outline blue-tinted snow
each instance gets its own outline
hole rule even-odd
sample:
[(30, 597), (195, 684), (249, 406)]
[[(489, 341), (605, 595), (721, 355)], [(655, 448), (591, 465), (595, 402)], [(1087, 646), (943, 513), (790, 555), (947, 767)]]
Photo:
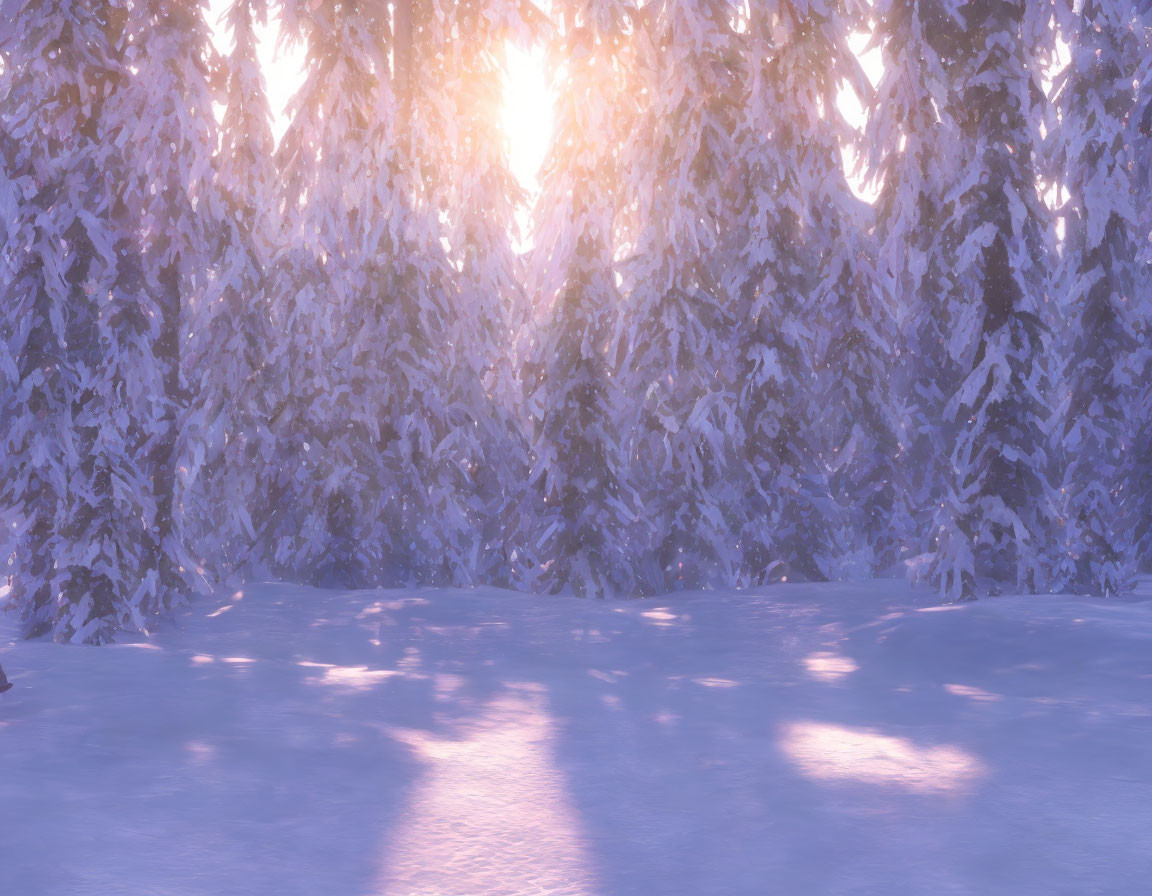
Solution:
[(822, 894), (1139, 894), (1152, 878), (1152, 587), (1123, 602), (1059, 597), (1004, 598), (934, 608), (896, 582), (863, 585), (787, 586), (737, 594), (692, 594), (621, 603), (531, 597), (492, 591), (327, 592), (292, 586), (257, 585), (207, 599), (145, 641), (95, 648), (15, 641), (9, 620), (0, 634), (0, 660), (17, 687), (0, 699), (0, 894), (117, 894), (383, 894), (587, 894), (591, 896)]

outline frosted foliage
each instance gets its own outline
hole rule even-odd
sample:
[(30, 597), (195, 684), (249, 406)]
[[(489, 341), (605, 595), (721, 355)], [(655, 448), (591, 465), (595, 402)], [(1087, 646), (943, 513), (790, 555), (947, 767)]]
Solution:
[(1092, 1), (1066, 24), (1066, 39), (1071, 47), (1071, 62), (1062, 77), (1057, 95), (1061, 126), (1053, 135), (1053, 165), (1071, 199), (1065, 209), (1066, 238), (1063, 271), (1064, 320), (1062, 353), (1066, 368), (1059, 407), (1062, 463), (1061, 512), (1064, 534), (1058, 574), (1066, 587), (1104, 595), (1129, 589), (1134, 568), (1133, 534), (1139, 515), (1131, 447), (1141, 437), (1139, 401), (1143, 354), (1138, 351), (1137, 332), (1143, 328), (1136, 301), (1139, 225), (1126, 121), (1135, 109), (1132, 68), (1141, 51), (1137, 34), (1129, 27), (1135, 12), (1130, 3), (1102, 3)]
[(631, 54), (624, 25), (631, 6), (617, 2), (564, 3), (553, 6), (564, 28), (556, 37), (553, 58), (564, 62), (555, 69), (558, 98), (553, 149), (545, 165), (528, 282), (538, 300), (538, 321), (527, 342), (524, 378), (525, 410), (531, 427), (530, 520), (524, 539), (532, 582), (547, 592), (568, 589), (592, 595), (633, 594), (640, 586), (636, 554), (647, 542), (648, 519), (639, 514), (639, 498), (632, 485), (628, 453), (621, 435), (626, 411), (613, 340), (620, 301), (614, 268), (615, 186), (620, 175), (617, 151), (636, 112), (626, 88)]
[[(730, 231), (731, 260), (724, 282), (736, 315), (733, 384), (735, 414), (743, 432), (738, 477), (744, 497), (736, 517), (744, 560), (742, 577), (749, 583), (858, 574), (892, 551), (862, 529), (862, 541), (847, 537), (850, 517), (859, 512), (865, 520), (890, 499), (863, 482), (884, 480), (875, 476), (879, 450), (891, 453), (891, 422), (886, 400), (877, 391), (881, 378), (875, 363), (885, 306), (876, 272), (864, 264), (867, 248), (860, 241), (864, 213), (848, 189), (838, 159), (837, 141), (853, 139), (833, 104), (837, 88), (845, 80), (866, 98), (867, 82), (843, 40), (862, 10), (854, 4), (830, 4), (818, 11), (797, 3), (750, 7), (747, 64), (735, 132), (737, 163), (733, 170), (736, 217)], [(828, 365), (830, 354), (852, 346), (852, 376), (842, 379)], [(855, 481), (864, 488), (856, 510), (841, 505), (836, 494)], [(870, 324), (859, 316), (865, 312), (880, 315)]]
[(524, 506), (528, 442), (515, 415), (521, 396), (515, 335), (523, 326), (529, 310), (519, 261), (512, 248), (517, 232), (516, 207), (524, 199), (508, 164), (508, 146), (498, 126), (504, 71), (505, 40), (530, 45), (544, 18), (533, 5), (495, 1), (477, 4), (435, 3), (416, 9), (414, 54), (423, 61), (412, 75), (411, 146), (416, 170), (425, 173), (414, 186), (425, 208), (448, 210), (441, 232), (453, 270), (441, 349), (448, 378), (447, 413), (454, 431), (449, 449), (464, 473), (452, 487), (473, 531), (467, 536), (476, 557), (468, 562), (475, 575), (486, 581), (513, 582), (521, 573), (520, 553), (505, 532), (515, 530)]
[(268, 501), (268, 463), (274, 452), (269, 425), (267, 358), (272, 351), (274, 337), (266, 278), (272, 253), (279, 236), (275, 202), (277, 174), (273, 161), (273, 135), (264, 79), (256, 53), (255, 29), (261, 9), (249, 0), (236, 0), (226, 13), (233, 39), (232, 53), (223, 63), (226, 99), (213, 183), (204, 197), (205, 211), (214, 223), (205, 248), (210, 267), (198, 303), (190, 310), (185, 360), (186, 377), (193, 397), (181, 427), (185, 438), (182, 472), (190, 537), (198, 564), (219, 577), (260, 564), (254, 549), (273, 510)]
[(203, 268), (219, 208), (213, 194), (212, 157), (218, 140), (208, 80), (208, 30), (203, 15), (205, 3), (156, 0), (129, 5), (125, 61), (136, 74), (110, 105), (112, 140), (131, 148), (124, 173), (121, 212), (139, 228), (140, 281), (138, 285), (150, 299), (149, 319), (158, 329), (150, 345), (162, 387), (155, 397), (159, 407), (147, 426), (147, 461), (157, 509), (152, 561), (163, 587), (179, 592), (189, 590), (198, 579), (187, 549), (185, 530), (186, 492), (191, 467), (200, 457), (199, 430), (181, 420), (188, 400), (183, 360), (190, 335), (187, 328), (204, 303), (209, 273)]
[(28, 634), (51, 633), (57, 640), (104, 641), (120, 628), (139, 629), (171, 600), (157, 569), (159, 521), (149, 450), (155, 423), (162, 415), (163, 393), (155, 357), (156, 325), (131, 228), (126, 227), (123, 174), (131, 165), (122, 141), (102, 139), (117, 129), (116, 107), (131, 88), (122, 57), (133, 10), (122, 4), (75, 4), (24, 5), (16, 14), (4, 45), (2, 90), (7, 110), (4, 170), (23, 198), (8, 226), (10, 238), (4, 253), (4, 457), (0, 487), (14, 525), (16, 572), (10, 602), (20, 611)]
[(976, 306), (958, 309), (961, 318), (951, 323), (939, 307), (939, 297), (960, 290), (954, 243), (941, 232), (948, 213), (946, 201), (955, 184), (963, 145), (949, 105), (948, 54), (955, 45), (958, 23), (939, 0), (880, 0), (874, 7), (876, 34), (885, 62), (868, 121), (866, 159), (870, 177), (882, 186), (875, 206), (878, 267), (891, 302), (896, 338), (888, 363), (890, 387), (902, 404), (899, 451), (913, 523), (906, 537), (915, 554), (929, 548), (929, 521), (942, 496), (940, 488), (951, 466), (940, 422), (948, 398), (958, 386), (960, 337), (978, 316)]
[(277, 298), (275, 326), (282, 334), (270, 359), (275, 379), (270, 424), (276, 450), (269, 463), (274, 520), (270, 534), (269, 555), (275, 570), (292, 575), (365, 582), (382, 573), (384, 542), (373, 529), (385, 524), (382, 504), (388, 494), (379, 417), (372, 403), (386, 397), (380, 339), (388, 324), (396, 209), (392, 200), (394, 166), (383, 137), (395, 117), (392, 92), (371, 73), (378, 47), (363, 18), (334, 4), (319, 4), (302, 26), (308, 44), (307, 77), (293, 104), (296, 111), (277, 153), (283, 176), (284, 240), (272, 263), (269, 292)]
[[(1152, 5), (1146, 0), (821, 0), (592, 0), (363, 3), (346, 0), (231, 0), (224, 12), (228, 43), (211, 40), (203, 0), (0, 1), (0, 550), (12, 582), (6, 598), (27, 634), (101, 643), (123, 629), (144, 630), (203, 584), (268, 576), (335, 586), (484, 585), (605, 597), (908, 573), (952, 600), (1022, 589), (1118, 594), (1152, 558)], [(526, 196), (508, 165), (515, 133), (503, 131), (507, 46), (545, 50), (555, 124), (537, 198)], [(272, 21), (306, 64), (277, 146), (257, 40)], [(876, 86), (866, 77), (855, 36), (868, 30), (884, 61)], [(855, 156), (878, 198), (858, 200), (844, 160)], [(845, 89), (869, 110), (862, 125), (840, 113)], [(516, 232), (527, 202), (534, 203), (530, 234)]]
[(791, 77), (791, 91), (804, 109), (823, 109), (823, 115), (811, 115), (797, 133), (796, 154), (805, 160), (800, 179), (809, 198), (809, 223), (803, 238), (811, 253), (815, 321), (813, 353), (820, 420), (817, 434), (836, 514), (828, 572), (836, 576), (863, 576), (892, 569), (908, 526), (899, 435), (899, 393), (893, 390), (888, 370), (898, 351), (891, 284), (876, 261), (879, 245), (872, 228), (873, 210), (853, 196), (843, 170), (840, 147), (854, 145), (860, 138), (838, 112), (837, 91), (846, 82), (864, 98), (872, 89), (845, 37), (865, 20), (866, 7), (855, 3), (830, 4), (816, 28), (795, 27), (787, 52), (779, 54)]
[[(308, 44), (308, 71), (278, 155), (283, 177), (284, 228), (269, 280), (277, 329), (284, 333), (270, 362), (278, 398), (270, 410), (275, 452), (269, 464), (273, 511), (268, 550), (274, 569), (295, 576), (348, 583), (469, 582), (477, 575), (509, 578), (512, 562), (498, 532), (516, 505), (505, 484), (520, 478), (524, 445), (511, 416), (515, 384), (509, 358), (510, 329), (521, 300), (510, 246), (511, 208), (503, 188), (510, 182), (498, 143), (484, 133), (472, 104), (499, 73), (477, 45), (475, 57), (433, 39), (437, 28), (467, 29), (471, 12), (446, 8), (419, 9), (409, 38), (430, 64), (389, 77), (381, 60), (388, 51), (386, 36), (370, 12), (324, 3), (289, 8), (287, 20)], [(458, 64), (477, 74), (466, 86), (479, 92), (459, 96)], [(503, 38), (503, 29), (492, 26), (487, 50)]]
[(1137, 211), (1139, 223), (1133, 299), (1137, 308), (1140, 378), (1140, 387), (1134, 422), (1140, 426), (1140, 434), (1132, 446), (1135, 475), (1130, 500), (1137, 502), (1138, 515), (1136, 525), (1138, 563), (1146, 570), (1152, 562), (1152, 509), (1147, 501), (1140, 501), (1138, 497), (1152, 489), (1152, 389), (1152, 253), (1152, 162), (1152, 4), (1145, 0), (1133, 2), (1132, 39), (1126, 43), (1136, 57), (1127, 61), (1133, 70), (1137, 90), (1136, 107), (1127, 122), (1127, 131), (1135, 159), (1133, 204)]
[(636, 485), (647, 517), (655, 529), (641, 559), (645, 586), (655, 592), (732, 581), (740, 560), (729, 531), (734, 497), (730, 490), (738, 426), (731, 404), (723, 400), (728, 387), (726, 358), (732, 326), (721, 285), (723, 264), (719, 243), (729, 216), (723, 181), (734, 161), (733, 122), (739, 99), (739, 75), (724, 54), (733, 37), (724, 3), (684, 3), (671, 0), (646, 7), (648, 15), (636, 41), (641, 47), (637, 83), (646, 97), (622, 154), (628, 178), (623, 190), (632, 209), (622, 238), (632, 251), (620, 268), (625, 290), (619, 347), (623, 358), (622, 386), (633, 401), (628, 417), (636, 422), (627, 436)]
[(948, 353), (957, 366), (958, 382), (943, 409), (941, 442), (951, 460), (936, 509), (934, 540), (918, 567), (944, 593), (955, 598), (1004, 589), (1046, 589), (1049, 585), (1056, 508), (1048, 473), (1049, 382), (1046, 308), (1050, 217), (1039, 202), (1033, 159), (1037, 115), (1043, 112), (1044, 95), (1036, 81), (1033, 51), (1020, 28), (1020, 4), (966, 4), (953, 18), (963, 23), (953, 61), (953, 88), (946, 111), (965, 147), (957, 179), (948, 195), (953, 207), (943, 226), (943, 240), (955, 247), (955, 286), (937, 306), (945, 321), (940, 331), (952, 333)]

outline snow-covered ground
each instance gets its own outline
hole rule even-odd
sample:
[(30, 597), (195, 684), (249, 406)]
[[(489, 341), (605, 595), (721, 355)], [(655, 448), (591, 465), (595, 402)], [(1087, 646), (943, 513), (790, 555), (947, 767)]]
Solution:
[(893, 581), (865, 585), (789, 586), (735, 594), (685, 594), (647, 601), (601, 602), (482, 591), (335, 592), (280, 585), (254, 586), (203, 601), (146, 640), (94, 649), (15, 640), (11, 620), (0, 622), (0, 660), (17, 687), (0, 698), (0, 895), (213, 894), (438, 896), (536, 894), (606, 896), (806, 896), (810, 894), (1146, 894), (1152, 886), (1152, 586), (1125, 600), (1018, 596), (936, 608)]

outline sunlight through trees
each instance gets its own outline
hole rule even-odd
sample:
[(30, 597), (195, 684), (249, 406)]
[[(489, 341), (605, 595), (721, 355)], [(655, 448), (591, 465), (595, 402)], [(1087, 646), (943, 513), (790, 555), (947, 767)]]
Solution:
[(84, 0), (5, 6), (0, 49), (0, 205), (5, 226), (0, 268), (0, 540), (26, 633), (97, 642), (140, 628), (205, 585), (260, 575), (339, 585), (477, 584), (601, 596), (906, 573), (953, 600), (1012, 590), (1122, 592), (1152, 560), (1152, 424), (1149, 170), (1152, 164), (1152, 8), (1146, 3), (919, 0), (829, 1), (529, 0)]

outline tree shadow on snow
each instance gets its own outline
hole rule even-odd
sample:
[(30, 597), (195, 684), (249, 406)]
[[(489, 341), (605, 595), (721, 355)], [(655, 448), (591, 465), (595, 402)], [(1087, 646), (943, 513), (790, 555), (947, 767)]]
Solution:
[[(389, 893), (396, 889), (388, 879), (396, 833), (428, 766), (415, 741), (450, 740), (474, 707), (489, 700), (484, 676), (456, 679), (443, 642), (454, 638), (458, 658), (460, 633), (422, 621), (413, 592), (338, 594), (278, 585), (244, 588), (195, 603), (188, 614), (151, 637), (93, 649), (24, 641), (17, 649), (24, 669), (0, 720), (0, 801), (5, 817), (25, 819), (7, 828), (0, 844), (0, 892), (65, 892), (211, 894)], [(55, 843), (52, 862), (43, 861), (43, 843)]]
[[(603, 602), (479, 590), (330, 592), (292, 586), (259, 586), (214, 596), (150, 640), (95, 649), (23, 643), (16, 649), (24, 670), (0, 717), (0, 807), (25, 822), (8, 828), (0, 845), (0, 892), (73, 892), (440, 894), (551, 893), (560, 896), (917, 892), (1134, 892), (1152, 870), (1141, 844), (1152, 815), (1146, 758), (1152, 718), (1145, 696), (1152, 672), (1150, 605), (1114, 605), (1059, 598), (1004, 598), (951, 608), (917, 606), (904, 585), (786, 586), (728, 595), (682, 594), (642, 601)], [(52, 864), (39, 859), (43, 842), (58, 844)]]
[(1120, 629), (1090, 634), (1068, 627), (1065, 613), (1039, 622), (1028, 613), (1006, 619), (994, 601), (943, 611), (915, 606), (903, 584), (893, 583), (891, 598), (875, 585), (771, 588), (726, 598), (671, 596), (602, 615), (600, 650), (573, 641), (562, 660), (583, 671), (551, 680), (548, 708), (559, 734), (557, 754), (593, 855), (601, 894), (625, 894), (955, 892), (1050, 893), (1106, 881), (1103, 891), (1124, 892), (1152, 871), (1152, 863), (1137, 844), (1152, 817), (1146, 749), (1152, 741), (1152, 716), (1129, 680), (1134, 672), (1152, 681), (1152, 655), (1135, 653)]

